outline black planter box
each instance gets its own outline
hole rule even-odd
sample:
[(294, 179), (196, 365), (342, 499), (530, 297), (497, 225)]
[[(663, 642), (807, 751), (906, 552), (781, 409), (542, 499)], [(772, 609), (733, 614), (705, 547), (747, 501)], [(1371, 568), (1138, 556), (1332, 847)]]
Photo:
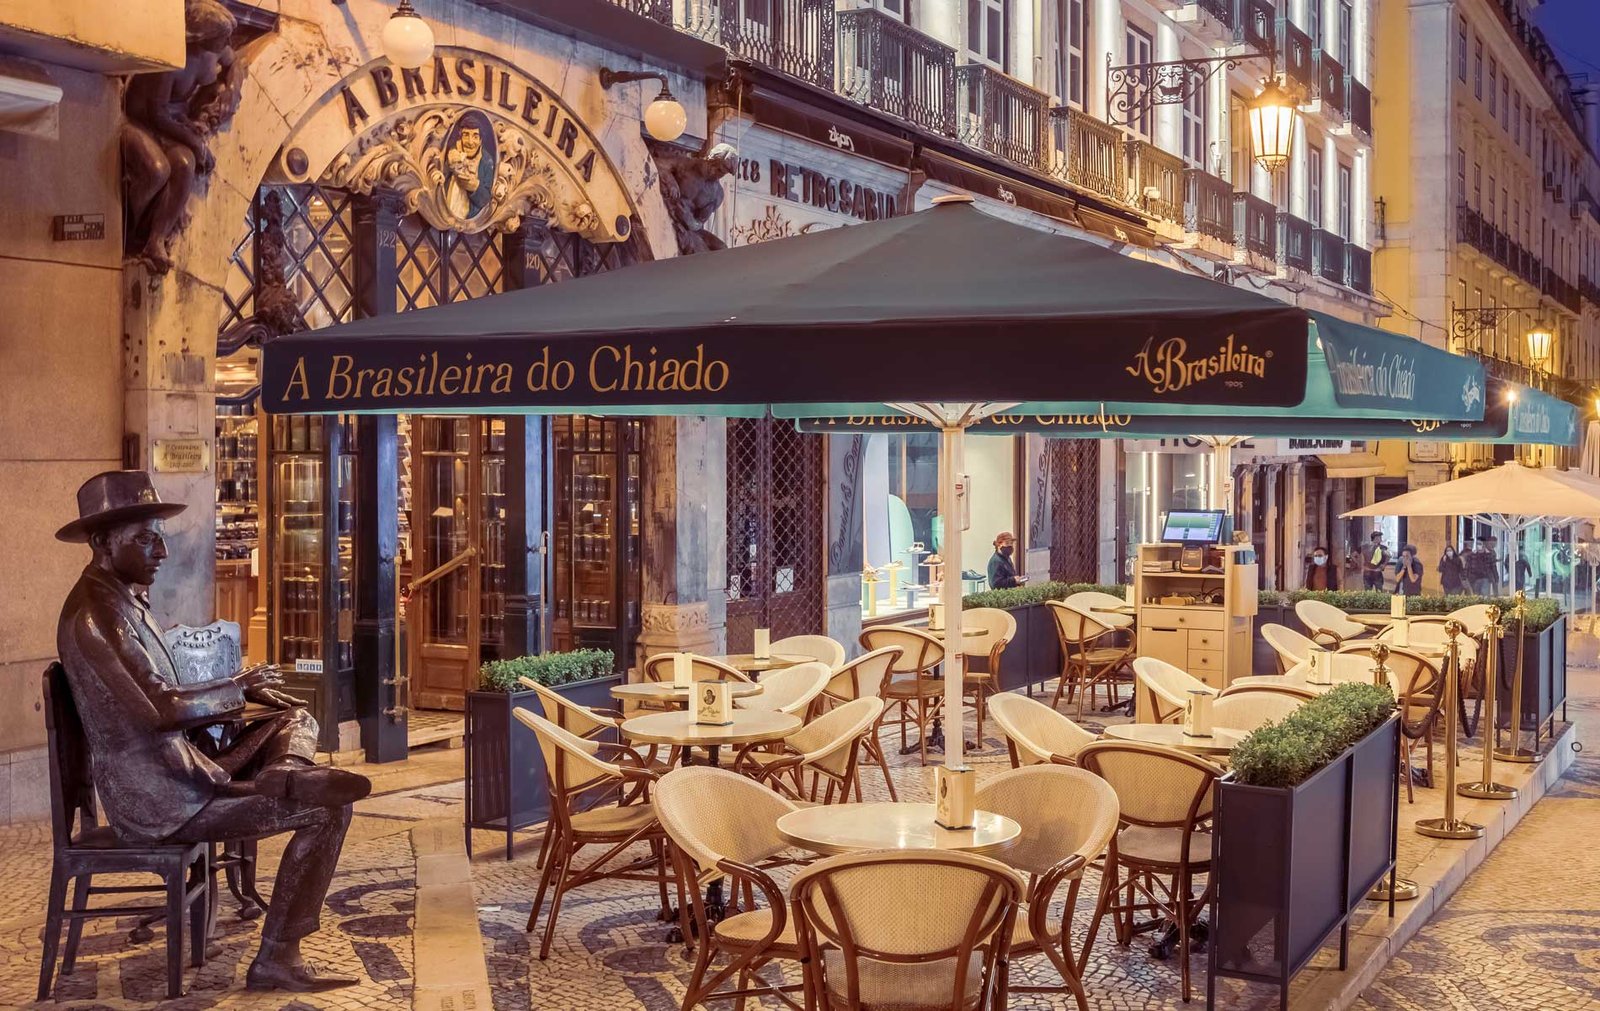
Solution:
[[(1394, 871), (1398, 806), (1398, 720), (1392, 717), (1304, 782), (1290, 789), (1241, 785), (1226, 776), (1219, 784), (1215, 809), (1212, 872), (1215, 883), (1209, 947), (1210, 975), (1278, 984), (1286, 1001), (1289, 982), (1337, 928), (1340, 933), (1340, 969), (1346, 966), (1349, 916), (1373, 886)], [(1214, 986), (1209, 986), (1207, 1008), (1214, 1007)]]
[(1276, 653), (1261, 635), (1260, 629), (1266, 624), (1279, 624), (1299, 631), (1303, 630), (1292, 606), (1272, 605), (1259, 605), (1252, 627), (1252, 674), (1257, 675), (1275, 675), (1279, 673)]
[[(1008, 644), (1002, 656), (1000, 676), (997, 691), (1010, 691), (1042, 683), (1058, 677), (1061, 667), (1061, 649), (1054, 621), (1043, 602), (1006, 609), (1017, 621), (1016, 637)], [(988, 672), (987, 658), (973, 657), (969, 659), (970, 669), (976, 672)]]
[[(1566, 679), (1567, 621), (1565, 614), (1542, 631), (1526, 633), (1523, 639), (1522, 730), (1535, 731), (1546, 723), (1565, 704), (1567, 691)], [(1497, 720), (1502, 730), (1510, 727), (1511, 692), (1508, 686), (1514, 676), (1517, 647), (1515, 636), (1507, 635), (1500, 640), (1499, 686), (1497, 696)]]
[[(546, 820), (549, 814), (549, 800), (543, 756), (534, 732), (515, 719), (512, 710), (520, 707), (544, 715), (534, 690), (512, 692), (474, 691), (467, 693), (465, 743), (465, 821), (467, 854), (472, 855), (472, 829), (502, 830), (505, 834), (506, 859), (511, 860), (514, 832)], [(591, 708), (612, 708), (614, 703), (609, 690), (623, 680), (622, 674), (556, 687), (557, 694)]]

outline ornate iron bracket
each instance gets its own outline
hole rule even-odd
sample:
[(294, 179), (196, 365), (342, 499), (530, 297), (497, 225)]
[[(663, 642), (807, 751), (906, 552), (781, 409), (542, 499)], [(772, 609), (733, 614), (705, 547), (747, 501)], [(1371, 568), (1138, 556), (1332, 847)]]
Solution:
[(1543, 306), (1499, 306), (1489, 307), (1452, 308), (1452, 322), (1451, 333), (1460, 351), (1481, 355), (1484, 335), (1498, 330), (1503, 320), (1514, 313), (1525, 313), (1537, 316), (1544, 314)]
[(1250, 50), (1220, 57), (1119, 65), (1112, 65), (1112, 54), (1107, 53), (1107, 121), (1114, 126), (1132, 126), (1156, 106), (1185, 103), (1204, 87), (1221, 69), (1232, 70), (1251, 58), (1272, 58), (1270, 51)]

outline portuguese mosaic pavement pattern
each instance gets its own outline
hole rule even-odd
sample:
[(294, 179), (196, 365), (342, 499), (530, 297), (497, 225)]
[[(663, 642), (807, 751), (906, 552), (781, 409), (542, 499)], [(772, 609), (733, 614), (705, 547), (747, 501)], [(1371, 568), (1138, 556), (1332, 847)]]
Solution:
[[(1358, 1006), (1368, 1011), (1565, 1011), (1600, 1007), (1600, 893), (1591, 885), (1600, 875), (1600, 847), (1573, 844), (1600, 834), (1600, 757), (1585, 756), (1367, 990)], [(186, 974), (187, 996), (162, 1006), (187, 1011), (217, 1009), (410, 1008), (414, 942), (415, 863), (408, 831), (426, 819), (460, 817), (462, 791), (458, 751), (384, 772), (379, 794), (359, 805), (321, 932), (307, 944), (311, 959), (362, 976), (362, 986), (331, 994), (297, 998), (243, 991), (243, 974), (258, 937), (259, 921), (241, 922), (225, 898), (213, 956), (204, 968)], [(548, 961), (535, 958), (537, 936), (523, 932), (536, 882), (537, 834), (521, 833), (513, 861), (504, 861), (500, 835), (477, 833), (472, 871), (483, 947), (496, 1010), (677, 1009), (690, 966), (682, 944), (668, 943), (648, 884), (601, 882), (568, 895)], [(29, 1007), (37, 976), (41, 913), (48, 874), (48, 834), (43, 824), (0, 831), (0, 1007)], [(88, 1011), (153, 1007), (164, 996), (162, 934), (146, 944), (128, 943), (132, 920), (94, 922), (87, 930), (78, 969), (58, 983), (52, 1007)], [(1109, 1011), (1181, 1009), (1175, 963), (1150, 958), (1147, 937), (1122, 950), (1101, 934), (1085, 980), (1092, 1007)], [(1581, 729), (1600, 726), (1600, 674), (1574, 678), (1572, 717)], [(1222, 982), (1218, 1006), (1244, 1011), (1277, 1007), (1273, 989)], [(902, 799), (927, 799), (926, 779), (913, 757), (891, 759)], [(1011, 1007), (1028, 1011), (1071, 1008), (1071, 1002), (1057, 995), (1015, 995)], [(1422, 861), (1429, 845), (1406, 830), (1400, 836), (1402, 869)], [(993, 740), (971, 760), (984, 777), (1008, 766)], [(1438, 790), (1420, 790), (1402, 820), (1434, 813)], [(1052, 974), (1024, 960), (1014, 966), (1014, 977), (1049, 984)], [(862, 773), (869, 800), (887, 796), (878, 772)], [(1379, 929), (1377, 907), (1360, 913), (1354, 934)], [(1203, 1007), (1203, 955), (1195, 955), (1196, 1004)], [(264, 889), (279, 850), (263, 845)], [(1091, 874), (1079, 911), (1081, 939), (1094, 883)]]

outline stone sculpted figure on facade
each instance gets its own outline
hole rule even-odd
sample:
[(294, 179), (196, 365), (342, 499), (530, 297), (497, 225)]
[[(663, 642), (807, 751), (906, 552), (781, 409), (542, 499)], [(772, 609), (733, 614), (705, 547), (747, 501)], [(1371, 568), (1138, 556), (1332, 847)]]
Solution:
[(716, 144), (704, 156), (684, 153), (667, 145), (650, 145), (659, 171), (662, 197), (673, 224), (680, 255), (724, 249), (726, 244), (705, 226), (724, 200), (722, 178), (735, 172), (739, 166), (737, 152), (730, 144)]
[(238, 22), (219, 0), (185, 0), (187, 55), (184, 67), (163, 73), (133, 76), (125, 94), (126, 119), (121, 136), (124, 193), (127, 220), (126, 247), (129, 254), (141, 258), (155, 274), (170, 270), (169, 244), (184, 225), (186, 206), (198, 178), (209, 174), (215, 161), (207, 146), (209, 138), (230, 120), (237, 106), (243, 70), (229, 44)]
[[(354, 802), (370, 792), (370, 782), (357, 773), (314, 765), (317, 724), (299, 702), (275, 691), (282, 678), (272, 666), (258, 665), (221, 678), (184, 685), (141, 591), (152, 583), (167, 553), (162, 522), (186, 507), (161, 501), (147, 472), (114, 470), (91, 477), (77, 492), (79, 517), (56, 533), (59, 540), (90, 545), (93, 557), (66, 600), (58, 623), (57, 646), (90, 752), (94, 783), (107, 821), (119, 839), (134, 844), (222, 842), (290, 832), (263, 925), (261, 946), (247, 973), (248, 988), (310, 992), (352, 984), (355, 978), (319, 972), (301, 958), (300, 941), (318, 929), (322, 905), (336, 866)], [(221, 723), (236, 732), (226, 746), (217, 746), (206, 731)], [(254, 703), (255, 715), (245, 718), (246, 703)]]

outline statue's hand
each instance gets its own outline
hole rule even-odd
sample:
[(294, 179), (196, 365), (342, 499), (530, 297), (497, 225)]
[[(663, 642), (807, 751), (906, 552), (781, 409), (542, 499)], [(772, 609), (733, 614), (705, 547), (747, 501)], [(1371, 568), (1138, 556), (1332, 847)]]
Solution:
[(232, 679), (247, 695), (256, 689), (269, 689), (282, 684), (283, 680), (281, 673), (275, 665), (267, 664), (256, 664), (233, 675)]
[(244, 693), (247, 701), (280, 709), (289, 709), (301, 705), (300, 701), (280, 693), (273, 689), (259, 687), (246, 689)]

